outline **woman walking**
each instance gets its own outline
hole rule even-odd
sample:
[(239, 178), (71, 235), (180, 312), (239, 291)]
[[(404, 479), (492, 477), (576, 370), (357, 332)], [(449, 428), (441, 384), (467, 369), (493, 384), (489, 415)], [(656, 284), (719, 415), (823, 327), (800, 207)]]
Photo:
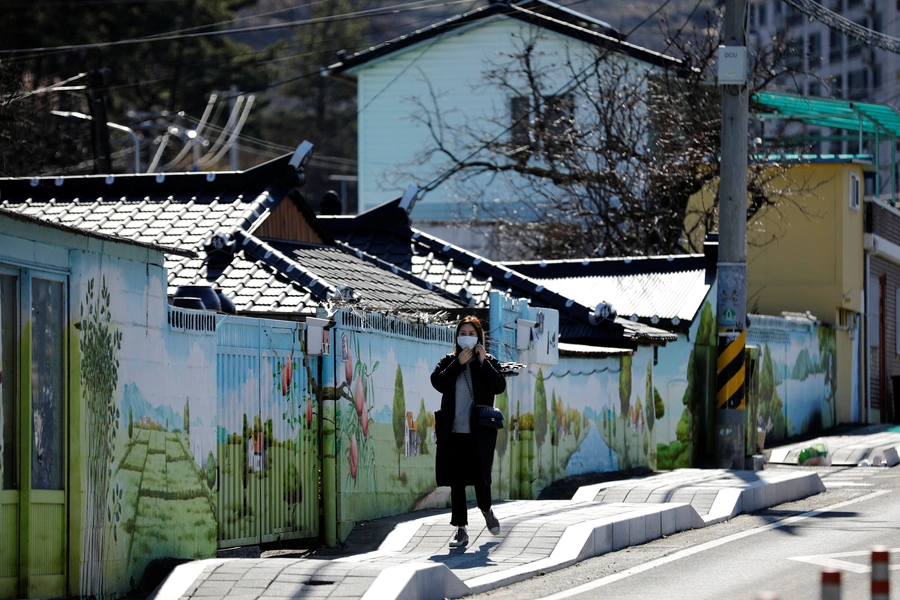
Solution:
[(436, 453), (436, 474), (437, 486), (451, 486), (451, 524), (458, 529), (449, 547), (464, 547), (468, 544), (467, 523), (466, 486), (474, 486), (478, 509), (482, 510), (488, 530), (496, 536), (500, 530), (500, 525), (491, 508), (491, 474), (497, 434), (495, 429), (477, 426), (472, 419), (473, 407), (477, 405), (493, 406), (495, 395), (503, 392), (506, 386), (497, 359), (485, 352), (483, 326), (475, 316), (466, 316), (457, 324), (455, 351), (440, 359), (431, 376), (431, 382), (434, 388), (442, 394), (441, 408), (436, 419), (437, 448)]

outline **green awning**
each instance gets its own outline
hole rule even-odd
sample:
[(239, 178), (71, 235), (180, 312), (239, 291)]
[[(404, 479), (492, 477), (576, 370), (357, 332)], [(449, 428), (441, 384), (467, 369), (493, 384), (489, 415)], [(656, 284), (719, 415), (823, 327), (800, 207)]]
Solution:
[(764, 111), (754, 115), (758, 118), (769, 120), (773, 119), (799, 121), (810, 125), (840, 129), (854, 130), (887, 138), (900, 138), (900, 113), (892, 106), (870, 103), (814, 97), (808, 97), (785, 93), (764, 91), (752, 94), (752, 100), (761, 106)]

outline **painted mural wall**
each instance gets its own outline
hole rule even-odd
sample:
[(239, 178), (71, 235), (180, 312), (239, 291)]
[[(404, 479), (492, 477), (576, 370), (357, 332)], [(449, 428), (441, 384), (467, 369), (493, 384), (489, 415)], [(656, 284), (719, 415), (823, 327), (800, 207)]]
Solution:
[(213, 449), (210, 433), (216, 429), (216, 341), (213, 315), (205, 328), (172, 330), (167, 322), (166, 281), (164, 268), (96, 254), (81, 253), (72, 255), (70, 292), (72, 329), (80, 347), (80, 389), (72, 392), (72, 401), (81, 396), (81, 428), (72, 433), (85, 461), (79, 477), (84, 499), (82, 536), (70, 543), (81, 545), (80, 594), (99, 597), (123, 593), (138, 586), (148, 562), (161, 557), (203, 558), (215, 555), (217, 536), (215, 478), (210, 476), (209, 451)]
[(790, 436), (817, 432), (837, 425), (837, 368), (836, 331), (832, 328), (803, 317), (779, 317), (750, 315), (751, 324), (747, 334), (747, 345), (759, 347), (759, 358), (757, 370), (758, 385), (755, 391), (755, 398), (748, 407), (749, 417), (766, 430), (766, 440), (782, 440)]
[[(620, 470), (636, 467), (671, 468), (690, 465), (695, 423), (691, 407), (699, 402), (703, 384), (692, 385), (693, 380), (705, 380), (708, 368), (703, 361), (714, 360), (713, 312), (708, 302), (693, 325), (691, 335), (660, 350), (656, 364), (652, 347), (583, 357), (561, 353), (556, 364), (532, 364), (507, 379), (507, 391), (494, 400), (506, 417), (506, 427), (498, 432), (492, 486), (495, 499), (533, 499), (550, 483), (573, 475)], [(375, 326), (374, 319), (357, 327), (339, 325), (334, 328), (334, 376), (325, 395), (337, 397), (334, 421), (338, 424), (337, 482), (339, 537), (344, 539), (357, 521), (410, 511), (425, 506), (447, 506), (448, 490), (434, 487), (434, 413), (440, 406), (440, 396), (430, 385), (430, 375), (439, 358), (451, 350), (453, 329), (421, 326), (419, 335), (399, 335), (396, 327)], [(535, 319), (534, 310), (517, 301), (508, 302), (507, 329), (515, 332), (515, 314)], [(505, 360), (516, 360), (515, 340), (498, 345)], [(698, 335), (713, 354), (702, 348), (693, 356)]]
[[(435, 490), (434, 461), (435, 451), (434, 412), (440, 408), (440, 396), (430, 383), (430, 375), (439, 359), (452, 350), (453, 330), (446, 327), (409, 325), (397, 320), (369, 314), (359, 316), (347, 315), (346, 322), (356, 322), (357, 326), (338, 326), (331, 332), (334, 343), (334, 380), (327, 383), (336, 399), (334, 417), (338, 432), (336, 450), (336, 491), (340, 538), (344, 539), (357, 521), (407, 512), (415, 509)], [(399, 334), (393, 331), (405, 324), (408, 334)]]

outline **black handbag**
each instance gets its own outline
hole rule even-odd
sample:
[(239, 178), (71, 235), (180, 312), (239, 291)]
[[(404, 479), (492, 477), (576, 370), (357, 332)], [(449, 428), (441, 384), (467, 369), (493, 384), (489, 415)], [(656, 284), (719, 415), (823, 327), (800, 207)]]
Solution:
[(504, 417), (502, 412), (498, 409), (492, 406), (480, 405), (473, 406), (473, 420), (477, 426), (490, 428), (498, 430), (504, 428)]

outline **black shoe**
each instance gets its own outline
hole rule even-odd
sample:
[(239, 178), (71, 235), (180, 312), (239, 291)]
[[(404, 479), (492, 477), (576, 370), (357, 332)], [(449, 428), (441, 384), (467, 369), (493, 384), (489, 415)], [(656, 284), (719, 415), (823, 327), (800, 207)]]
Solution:
[(485, 519), (486, 525), (489, 531), (493, 535), (498, 535), (500, 531), (500, 525), (499, 521), (495, 516), (491, 508), (486, 511), (482, 511)]
[(449, 544), (450, 547), (453, 548), (465, 547), (468, 543), (469, 538), (465, 529), (459, 528), (456, 534)]

